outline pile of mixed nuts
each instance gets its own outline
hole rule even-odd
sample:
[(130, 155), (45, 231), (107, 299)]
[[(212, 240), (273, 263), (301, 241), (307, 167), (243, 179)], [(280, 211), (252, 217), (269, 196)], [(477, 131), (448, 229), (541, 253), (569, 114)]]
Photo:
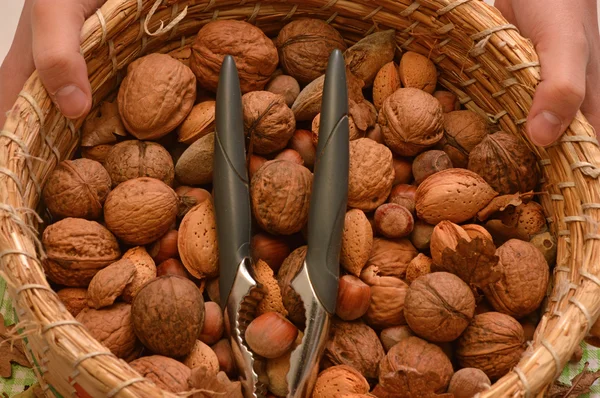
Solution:
[(350, 163), (347, 211), (340, 257), (341, 269), (336, 314), (312, 397), (411, 397), (444, 394), (467, 398), (486, 388), (516, 365), (533, 335), (548, 287), (550, 267), (555, 263), (556, 246), (541, 205), (534, 200), (540, 178), (536, 158), (520, 138), (502, 131), (475, 112), (462, 109), (455, 95), (438, 87), (436, 66), (424, 55), (398, 50), (395, 30), (378, 31), (350, 46), (333, 26), (314, 18), (290, 22), (273, 38), (247, 22), (224, 20), (210, 22), (200, 30), (192, 46), (167, 54), (151, 53), (131, 62), (117, 92), (88, 117), (82, 129), (81, 149), (75, 160), (62, 161), (50, 175), (42, 193), (49, 223), (43, 232), (44, 269), (67, 310), (102, 344), (164, 390), (181, 393), (197, 387), (224, 396), (240, 396), (241, 391), (218, 295), (219, 260), (212, 189), (216, 89), (223, 56), (234, 55), (241, 83), (254, 227), (252, 245), (256, 273), (266, 292), (244, 337), (253, 351), (267, 360), (268, 386), (271, 396), (286, 396), (290, 352), (302, 339), (305, 320), (304, 308), (290, 284), (306, 255), (306, 232), (325, 69), (332, 49), (342, 49), (347, 64), (350, 134)]

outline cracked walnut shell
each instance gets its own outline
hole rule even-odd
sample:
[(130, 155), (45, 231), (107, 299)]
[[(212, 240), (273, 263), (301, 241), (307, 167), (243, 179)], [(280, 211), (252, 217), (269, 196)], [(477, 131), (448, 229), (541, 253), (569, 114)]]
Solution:
[(152, 53), (134, 60), (127, 68), (127, 74), (121, 84), (118, 93), (118, 100), (119, 110), (123, 123), (128, 131), (138, 139), (143, 140), (155, 140), (164, 136), (176, 128), (189, 114), (194, 104), (196, 96), (196, 80), (190, 68), (169, 55), (156, 53)]
[(188, 380), (191, 375), (191, 369), (184, 364), (171, 358), (159, 355), (152, 355), (136, 359), (129, 363), (132, 368), (143, 376), (153, 382), (159, 388), (163, 390), (175, 393), (182, 393), (189, 390)]

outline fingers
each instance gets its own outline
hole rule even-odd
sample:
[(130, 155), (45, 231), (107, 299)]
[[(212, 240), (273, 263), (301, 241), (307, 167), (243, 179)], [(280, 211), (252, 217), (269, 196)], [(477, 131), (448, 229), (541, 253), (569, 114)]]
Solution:
[(67, 117), (73, 119), (78, 118), (88, 113), (91, 107), (91, 88), (88, 80), (87, 69), (84, 58), (80, 53), (80, 33), (86, 17), (99, 5), (97, 0), (36, 0), (32, 9), (33, 60), (36, 68), (45, 87), (59, 109)]

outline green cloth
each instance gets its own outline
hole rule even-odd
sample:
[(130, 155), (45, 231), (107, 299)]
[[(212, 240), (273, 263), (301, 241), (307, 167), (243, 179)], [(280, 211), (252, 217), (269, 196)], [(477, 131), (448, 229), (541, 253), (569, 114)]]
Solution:
[[(8, 379), (0, 378), (0, 397), (4, 398), (3, 393), (10, 398), (24, 391), (26, 386), (29, 387), (37, 382), (34, 372), (28, 368), (13, 364), (12, 367), (12, 377)], [(598, 370), (600, 367), (600, 349), (582, 343), (583, 351), (583, 357), (579, 364), (575, 365), (568, 365), (563, 371), (559, 381), (569, 384), (572, 377), (581, 372), (586, 361), (589, 362), (589, 370)], [(4, 317), (6, 327), (16, 323), (16, 315), (11, 305), (6, 288), (6, 283), (0, 276), (0, 312)], [(586, 394), (581, 397), (595, 397), (600, 398), (600, 381), (594, 385), (591, 394)]]

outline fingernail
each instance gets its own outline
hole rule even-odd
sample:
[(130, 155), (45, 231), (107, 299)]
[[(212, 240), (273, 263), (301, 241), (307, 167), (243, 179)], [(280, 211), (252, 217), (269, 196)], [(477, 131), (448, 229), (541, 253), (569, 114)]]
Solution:
[(74, 85), (68, 85), (58, 90), (55, 96), (55, 102), (64, 116), (73, 119), (83, 116), (87, 108), (88, 98), (81, 89)]
[(548, 111), (543, 111), (531, 120), (528, 124), (529, 135), (533, 143), (539, 146), (546, 146), (552, 144), (559, 138), (562, 133), (562, 123), (559, 117), (553, 113)]

